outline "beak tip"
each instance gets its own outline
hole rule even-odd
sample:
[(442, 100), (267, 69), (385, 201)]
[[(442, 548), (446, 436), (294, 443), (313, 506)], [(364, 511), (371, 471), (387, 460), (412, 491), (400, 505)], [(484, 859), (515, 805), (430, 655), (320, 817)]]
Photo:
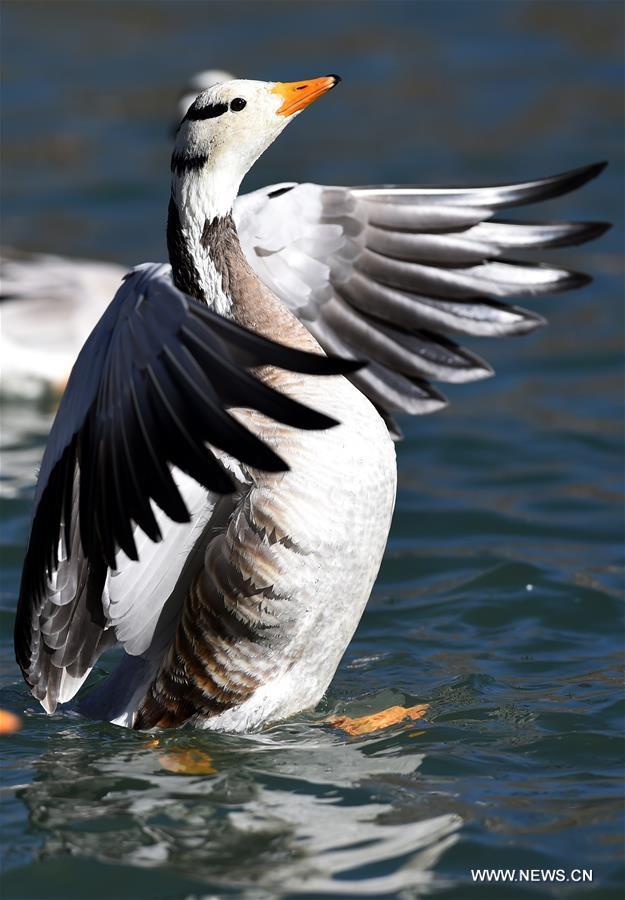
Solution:
[(333, 74), (325, 76), (297, 82), (277, 82), (271, 89), (272, 93), (276, 93), (283, 99), (283, 103), (276, 111), (277, 115), (289, 116), (302, 110), (312, 102), (335, 87), (341, 80), (340, 76)]
[(336, 74), (332, 73), (326, 76), (326, 77), (334, 80), (334, 83), (333, 87), (334, 87), (339, 84), (342, 80), (341, 76), (340, 76)]

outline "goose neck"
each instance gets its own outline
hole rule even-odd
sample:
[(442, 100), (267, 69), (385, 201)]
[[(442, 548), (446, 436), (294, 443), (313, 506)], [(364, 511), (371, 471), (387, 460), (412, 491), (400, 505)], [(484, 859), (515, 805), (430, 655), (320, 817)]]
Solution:
[(174, 283), (179, 289), (204, 302), (212, 309), (222, 315), (232, 315), (232, 301), (228, 293), (230, 253), (225, 252), (229, 244), (239, 249), (238, 238), (232, 215), (232, 207), (239, 185), (235, 178), (231, 184), (222, 179), (217, 183), (205, 166), (178, 174), (175, 169), (169, 206), (167, 229), (167, 242)]

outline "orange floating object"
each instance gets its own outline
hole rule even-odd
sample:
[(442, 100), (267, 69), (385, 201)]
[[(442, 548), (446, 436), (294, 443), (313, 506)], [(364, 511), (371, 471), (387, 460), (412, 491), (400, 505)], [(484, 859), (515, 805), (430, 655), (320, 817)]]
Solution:
[(0, 735), (8, 735), (18, 732), (22, 726), (22, 721), (20, 717), (13, 713), (4, 709), (0, 709)]
[[(216, 773), (211, 756), (204, 751), (194, 748), (175, 747), (169, 750), (157, 754), (160, 765), (167, 771), (178, 774), (199, 775), (208, 775)], [(160, 738), (153, 738), (144, 743), (144, 749), (158, 749), (162, 743)]]
[(197, 749), (179, 749), (175, 748), (165, 753), (159, 753), (158, 756), (160, 765), (167, 771), (178, 774), (197, 775), (209, 775), (217, 773), (211, 757), (209, 754)]
[(352, 736), (368, 734), (401, 722), (407, 719), (416, 720), (423, 717), (429, 708), (429, 704), (421, 704), (410, 707), (394, 706), (374, 714), (354, 718), (347, 716), (339, 716), (331, 717), (327, 722)]

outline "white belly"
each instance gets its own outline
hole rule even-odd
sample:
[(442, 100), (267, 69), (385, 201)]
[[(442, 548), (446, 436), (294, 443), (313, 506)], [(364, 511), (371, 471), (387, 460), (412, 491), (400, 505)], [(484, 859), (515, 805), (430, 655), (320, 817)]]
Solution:
[(387, 540), (395, 500), (396, 470), (394, 447), (384, 423), (369, 401), (344, 378), (307, 379), (308, 392), (302, 392), (302, 379), (298, 376), (297, 399), (338, 418), (343, 424), (326, 432), (291, 432), (293, 438), (285, 443), (285, 429), (277, 429), (274, 436), (263, 431), (263, 439), (273, 442), (292, 467), (286, 474), (256, 477), (254, 485), (229, 524), (227, 535), (242, 571), (248, 571), (256, 585), (271, 585), (271, 597), (266, 603), (267, 621), (276, 623), (275, 642), (266, 657), (272, 673), (243, 704), (197, 723), (203, 728), (243, 731), (315, 706), (327, 688), (359, 622), (377, 575)]

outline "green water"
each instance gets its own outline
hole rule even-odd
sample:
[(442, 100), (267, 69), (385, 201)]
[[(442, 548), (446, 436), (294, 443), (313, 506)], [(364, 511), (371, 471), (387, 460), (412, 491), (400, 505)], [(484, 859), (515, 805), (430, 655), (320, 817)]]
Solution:
[[(301, 118), (256, 166), (246, 187), (292, 178), (335, 183), (522, 180), (608, 158), (609, 169), (583, 191), (531, 211), (528, 217), (608, 219), (617, 227), (595, 244), (551, 253), (548, 259), (594, 274), (595, 283), (579, 292), (534, 302), (551, 327), (524, 339), (471, 343), (499, 372), (492, 381), (447, 389), (452, 406), (440, 415), (403, 421), (406, 439), (399, 447), (398, 508), (384, 564), (362, 623), (319, 710), (259, 734), (246, 736), (167, 734), (156, 748), (141, 735), (60, 712), (50, 719), (28, 695), (12, 659), (12, 622), (35, 473), (51, 416), (44, 404), (3, 406), (2, 557), (0, 705), (24, 716), (23, 731), (2, 741), (3, 898), (124, 898), (423, 897), (465, 900), (565, 897), (620, 899), (623, 880), (622, 614), (623, 576), (622, 242), (623, 210), (622, 98), (623, 13), (621, 3), (44, 3), (5, 3), (2, 16), (4, 173), (2, 242), (14, 246), (135, 262), (164, 256), (162, 231), (168, 186), (168, 119), (179, 85), (197, 68), (218, 65), (252, 77), (291, 79), (337, 70), (345, 79), (340, 89)], [(416, 702), (430, 704), (425, 719), (351, 739), (322, 723), (329, 713), (360, 715)], [(470, 875), (474, 868), (593, 870), (590, 883), (477, 884)], [(202, 752), (214, 771), (199, 776), (172, 771), (169, 760), (190, 749)], [(99, 678), (115, 661), (104, 658), (94, 676)]]

